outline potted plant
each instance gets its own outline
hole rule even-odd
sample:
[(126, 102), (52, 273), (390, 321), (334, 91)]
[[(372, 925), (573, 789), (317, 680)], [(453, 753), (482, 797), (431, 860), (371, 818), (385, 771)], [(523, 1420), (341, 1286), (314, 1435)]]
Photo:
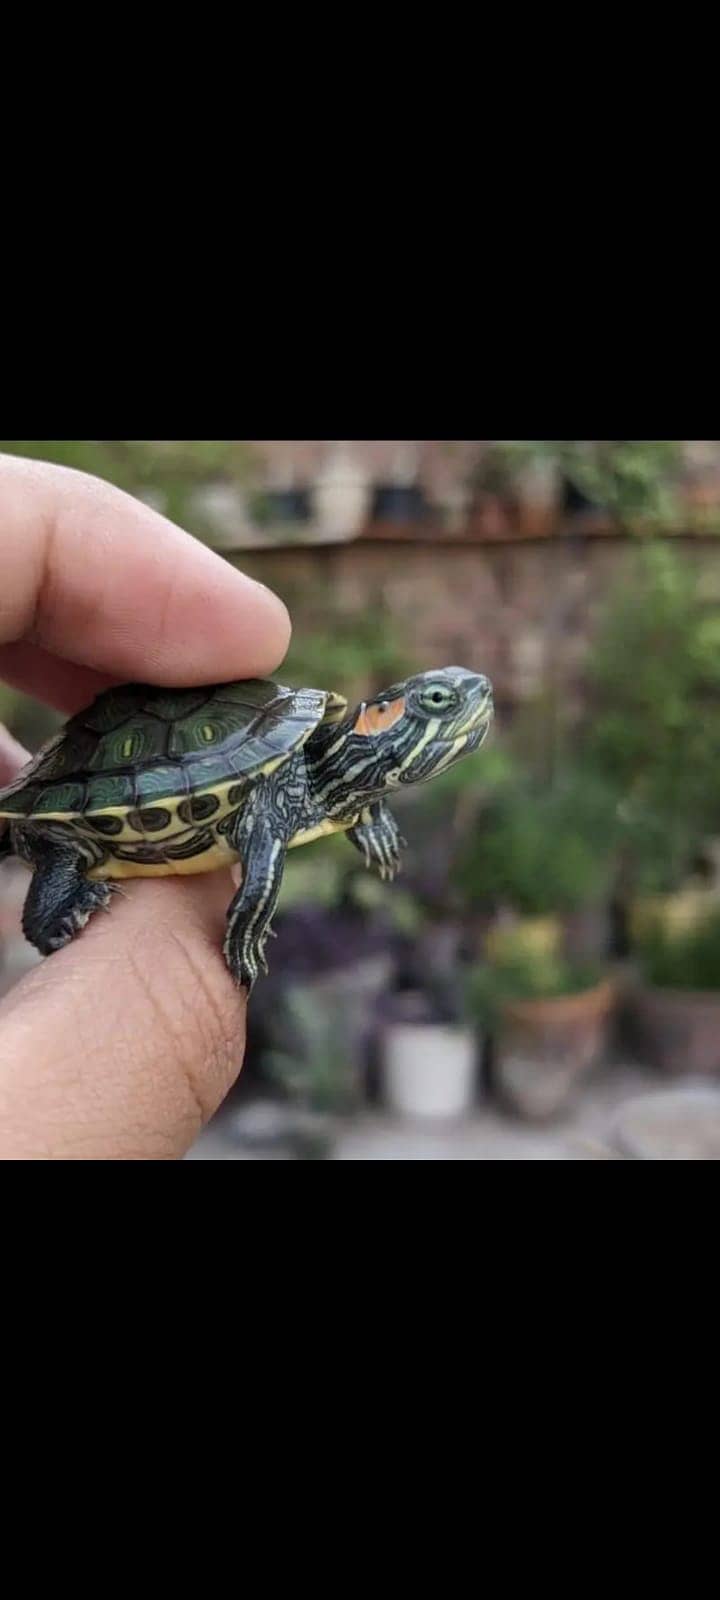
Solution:
[(495, 798), (459, 863), (468, 891), (495, 904), (495, 921), (485, 940), (484, 961), (475, 972), (472, 988), (475, 1013), (492, 1034), (492, 1081), (501, 1098), (524, 1116), (541, 1117), (558, 1111), (606, 1048), (614, 991), (607, 970), (609, 932), (608, 900), (613, 879), (615, 836), (612, 796), (590, 776), (567, 770), (542, 787), (525, 776)]
[(396, 936), (392, 922), (381, 906), (366, 908), (353, 902), (349, 893), (341, 892), (340, 899), (324, 905), (305, 901), (290, 907), (276, 918), (277, 939), (273, 947), (272, 971), (254, 996), (253, 1025), (262, 1053), (288, 1056), (294, 1050), (296, 1021), (287, 997), (299, 988), (319, 1012), (334, 1015), (336, 1034), (345, 1059), (358, 1085), (364, 1082), (378, 1004), (393, 982), (396, 962)]
[(412, 841), (404, 859), (401, 883), (393, 888), (393, 909), (398, 930), (397, 975), (395, 990), (381, 1005), (380, 1082), (382, 1098), (401, 1115), (422, 1120), (457, 1118), (470, 1112), (480, 1093), (483, 1039), (479, 1038), (475, 1011), (468, 1005), (467, 976), (483, 915), (468, 890), (464, 870), (465, 846), (495, 794), (508, 779), (510, 768), (506, 752), (491, 748), (479, 773), (459, 763), (425, 788), (404, 795), (398, 810), (411, 816), (406, 829)]
[(370, 520), (372, 525), (386, 523), (398, 526), (408, 526), (423, 520), (427, 517), (429, 509), (423, 486), (419, 478), (419, 454), (416, 444), (407, 444), (397, 452), (392, 474), (386, 480), (376, 483), (373, 493)]
[(513, 494), (513, 484), (516, 472), (515, 463), (509, 461), (507, 454), (491, 442), (487, 442), (468, 476), (468, 491), (469, 497), (467, 531), (469, 537), (481, 540), (498, 541), (512, 538), (517, 533), (516, 504)]
[(677, 517), (677, 501), (674, 489), (674, 478), (679, 462), (678, 441), (624, 441), (564, 441), (546, 442), (555, 456), (563, 482), (563, 510), (574, 517), (581, 516), (599, 529), (608, 521), (618, 528), (628, 531), (645, 531), (669, 526)]
[(544, 442), (526, 441), (501, 441), (489, 443), (472, 473), (471, 527), (482, 538), (545, 538), (555, 533), (558, 525), (561, 499), (561, 475), (554, 448)]
[(492, 1040), (492, 1083), (502, 1103), (526, 1118), (542, 1120), (565, 1109), (578, 1085), (602, 1058), (608, 1044), (608, 1027), (614, 1000), (614, 987), (600, 963), (572, 961), (562, 951), (561, 932), (551, 919), (519, 920), (515, 927), (507, 926), (489, 942), (488, 963), (475, 972), (472, 994), (478, 1021), (489, 1030)]
[(636, 951), (640, 961), (641, 980), (634, 997), (632, 1016), (639, 1050), (648, 1063), (672, 1074), (720, 1074), (720, 901), (715, 890), (691, 898), (687, 894), (658, 908), (654, 917), (647, 915), (638, 932)]
[(383, 1021), (380, 1044), (381, 1089), (384, 1103), (399, 1115), (417, 1121), (447, 1122), (467, 1115), (472, 1109), (477, 1094), (479, 1058), (479, 1044), (474, 1020), (461, 1003), (459, 981), (428, 981), (424, 988), (400, 990), (383, 1003)]
[(265, 489), (263, 497), (265, 516), (267, 522), (279, 524), (308, 523), (312, 516), (312, 508), (310, 492), (306, 485), (293, 485), (286, 487)]
[(292, 1047), (267, 1052), (263, 1061), (268, 1075), (285, 1092), (293, 1108), (288, 1131), (291, 1146), (298, 1157), (309, 1159), (325, 1159), (331, 1153), (337, 1121), (357, 1107), (362, 1097), (362, 1080), (348, 1045), (342, 996), (326, 992), (319, 1003), (315, 986), (294, 983), (285, 992), (285, 1012), (292, 1036)]

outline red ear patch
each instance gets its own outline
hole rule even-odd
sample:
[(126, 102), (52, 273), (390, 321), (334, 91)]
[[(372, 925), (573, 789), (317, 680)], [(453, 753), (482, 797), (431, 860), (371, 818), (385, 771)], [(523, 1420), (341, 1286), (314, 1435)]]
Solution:
[(382, 705), (369, 705), (362, 710), (354, 725), (353, 731), (357, 734), (365, 736), (378, 734), (391, 728), (402, 716), (405, 710), (405, 698), (401, 697)]

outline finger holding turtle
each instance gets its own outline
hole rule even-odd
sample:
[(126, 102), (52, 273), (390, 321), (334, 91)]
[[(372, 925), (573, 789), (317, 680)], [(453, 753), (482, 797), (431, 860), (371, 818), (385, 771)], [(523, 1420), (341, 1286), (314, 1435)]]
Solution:
[[(331, 688), (293, 689), (267, 680), (288, 646), (289, 623), (282, 603), (131, 497), (65, 469), (0, 457), (0, 677), (77, 715), (17, 777), (0, 793), (0, 854), (16, 852), (34, 871), (25, 914), (26, 931), (52, 957), (16, 986), (0, 1005), (0, 1156), (19, 1159), (168, 1159), (182, 1154), (230, 1087), (242, 1060), (245, 1006), (238, 985), (250, 989), (264, 966), (266, 944), (287, 850), (334, 831), (345, 831), (378, 869), (393, 870), (399, 847), (385, 802), (395, 789), (430, 778), (483, 743), (493, 714), (490, 684), (480, 674), (454, 667), (416, 675), (351, 711)], [(98, 919), (118, 878), (169, 879), (131, 883), (129, 897)], [(229, 875), (214, 870), (236, 863), (242, 880), (226, 915), (224, 946), (218, 911), (230, 896)]]
[[(28, 974), (0, 1002), (0, 1159), (172, 1159), (182, 1155), (238, 1076), (244, 1045), (245, 1005), (221, 958), (223, 908), (233, 892), (228, 874), (129, 884), (127, 898), (113, 894), (112, 915), (90, 916), (83, 933)], [(109, 485), (53, 465), (0, 456), (0, 678), (66, 712), (78, 711), (111, 683), (132, 679), (174, 686), (227, 680), (275, 670), (286, 650), (290, 624), (282, 602), (152, 510)], [(8, 739), (0, 741), (0, 784), (10, 784), (27, 755)], [(0, 821), (0, 856), (11, 854), (10, 827)], [(104, 895), (118, 885), (86, 878), (86, 886)], [(79, 922), (88, 907), (75, 900), (71, 879), (72, 919)], [(59, 903), (60, 935), (67, 933), (66, 912)]]

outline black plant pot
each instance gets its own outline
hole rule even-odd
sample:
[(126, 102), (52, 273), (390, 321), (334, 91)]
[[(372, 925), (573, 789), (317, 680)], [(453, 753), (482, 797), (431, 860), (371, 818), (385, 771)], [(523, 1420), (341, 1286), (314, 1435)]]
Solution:
[(584, 513), (607, 514), (607, 507), (585, 495), (570, 478), (564, 477), (562, 485), (562, 508), (565, 513), (571, 515), (576, 515)]
[(308, 488), (293, 488), (289, 489), (266, 491), (263, 497), (265, 515), (270, 522), (307, 522), (311, 520), (312, 512), (310, 494)]
[(379, 484), (374, 491), (371, 516), (372, 520), (404, 523), (422, 520), (427, 514), (428, 508), (423, 489), (420, 485)]

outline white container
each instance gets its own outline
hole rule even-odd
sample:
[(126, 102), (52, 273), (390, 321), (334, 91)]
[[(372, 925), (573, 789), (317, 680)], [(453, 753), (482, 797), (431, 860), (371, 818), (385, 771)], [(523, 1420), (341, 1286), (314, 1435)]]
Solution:
[(396, 1023), (388, 1026), (384, 1034), (382, 1052), (382, 1070), (384, 1097), (390, 1107), (405, 1117), (424, 1120), (445, 1120), (459, 1117), (471, 1111), (474, 1101), (478, 1049), (476, 1033), (466, 1027), (431, 1023), (419, 1024)]

